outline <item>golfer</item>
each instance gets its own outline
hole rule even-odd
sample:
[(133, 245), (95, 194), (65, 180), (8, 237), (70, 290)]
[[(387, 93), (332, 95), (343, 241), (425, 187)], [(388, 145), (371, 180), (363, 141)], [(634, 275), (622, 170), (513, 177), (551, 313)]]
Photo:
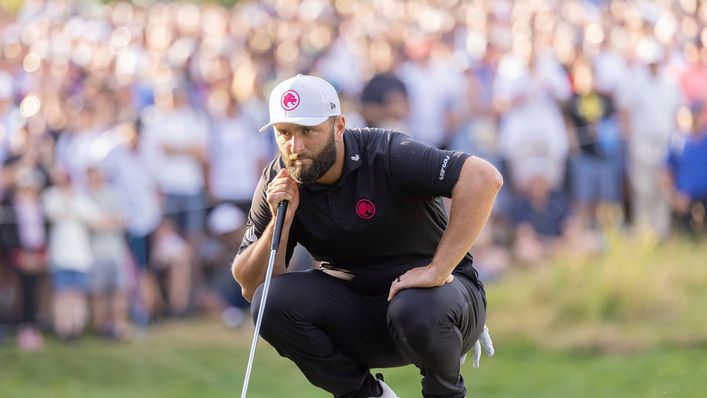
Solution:
[[(388, 386), (372, 376), (369, 370), (413, 364), (421, 370), (423, 397), (465, 397), (466, 389), (460, 371), (460, 358), (473, 347), (485, 328), (486, 295), (468, 252), (485, 223), (503, 179), (490, 163), (464, 153), (440, 150), (420, 143), (401, 133), (371, 128), (347, 129), (334, 86), (317, 77), (298, 75), (276, 85), (269, 98), (270, 121), (261, 131), (272, 125), (280, 154), (263, 171), (247, 222), (247, 230), (231, 269), (246, 299), (253, 302), (253, 314), (257, 314), (270, 251), (278, 202), (289, 201), (260, 333), (283, 356), (293, 361), (312, 384), (341, 398), (398, 397)], [(302, 272), (286, 272), (295, 244), (300, 243), (321, 263), (321, 268)], [(448, 218), (441, 197), (452, 199)]]

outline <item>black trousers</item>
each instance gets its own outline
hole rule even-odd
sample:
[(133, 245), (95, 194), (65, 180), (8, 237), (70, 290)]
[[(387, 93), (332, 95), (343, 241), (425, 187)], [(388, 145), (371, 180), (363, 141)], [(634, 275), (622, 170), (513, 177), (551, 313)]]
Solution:
[[(370, 373), (371, 368), (395, 367), (412, 364), (418, 367), (422, 376), (423, 397), (465, 397), (466, 390), (459, 368), (460, 356), (470, 350), (482, 332), (486, 316), (486, 300), (482, 285), (458, 274), (451, 284), (429, 289), (407, 289), (399, 292), (391, 302), (387, 303), (387, 294), (376, 296), (362, 296), (350, 289), (345, 282), (317, 270), (285, 273), (272, 279), (260, 333), (282, 356), (290, 359), (298, 366), (310, 383), (331, 393), (338, 398), (367, 398), (376, 395), (378, 385)], [(262, 291), (262, 284), (256, 292), (251, 310), (256, 318)]]
[(30, 326), (35, 326), (37, 307), (37, 287), (39, 280), (39, 276), (35, 274), (18, 271), (21, 290), (21, 323)]

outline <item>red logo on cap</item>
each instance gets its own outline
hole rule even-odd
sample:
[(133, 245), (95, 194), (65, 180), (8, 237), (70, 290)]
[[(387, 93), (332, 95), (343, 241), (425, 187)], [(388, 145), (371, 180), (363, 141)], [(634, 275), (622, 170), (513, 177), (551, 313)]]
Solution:
[(357, 202), (356, 209), (358, 216), (362, 218), (367, 220), (372, 219), (376, 212), (376, 206), (369, 200), (365, 199), (362, 199)]
[(296, 91), (292, 90), (288, 90), (282, 95), (281, 100), (281, 105), (285, 111), (291, 111), (295, 109), (299, 105), (300, 101), (300, 96)]

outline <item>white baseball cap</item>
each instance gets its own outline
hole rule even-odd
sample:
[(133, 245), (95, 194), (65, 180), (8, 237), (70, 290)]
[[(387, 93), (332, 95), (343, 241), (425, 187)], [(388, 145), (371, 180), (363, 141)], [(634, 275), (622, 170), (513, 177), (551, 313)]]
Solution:
[(269, 100), (269, 106), (270, 122), (262, 127), (260, 132), (277, 123), (291, 123), (306, 126), (316, 126), (326, 121), (329, 117), (341, 115), (340, 102), (335, 89), (329, 82), (317, 77), (299, 74), (281, 82), (272, 90)]

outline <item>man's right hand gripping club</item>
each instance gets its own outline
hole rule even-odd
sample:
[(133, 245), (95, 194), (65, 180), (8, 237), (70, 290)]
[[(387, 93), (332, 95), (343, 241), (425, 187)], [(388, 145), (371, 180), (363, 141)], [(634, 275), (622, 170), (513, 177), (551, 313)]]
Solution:
[(269, 184), (266, 191), (266, 198), (272, 215), (271, 220), (260, 239), (234, 259), (232, 270), (234, 277), (241, 286), (243, 297), (251, 302), (256, 289), (264, 281), (267, 268), (268, 258), (273, 235), (278, 206), (281, 201), (288, 201), (288, 205), (284, 220), (280, 242), (273, 270), (273, 277), (285, 273), (285, 255), (289, 232), (293, 219), (299, 204), (299, 192), (297, 182), (291, 178), (287, 169), (283, 168)]
[(299, 203), (299, 191), (297, 182), (289, 176), (289, 172), (286, 168), (282, 168), (278, 173), (271, 183), (268, 186), (266, 191), (267, 195), (267, 199), (272, 215), (272, 219), (274, 220), (277, 214), (277, 208), (280, 202), (284, 201), (288, 201), (288, 208), (285, 217), (285, 224), (290, 226)]

